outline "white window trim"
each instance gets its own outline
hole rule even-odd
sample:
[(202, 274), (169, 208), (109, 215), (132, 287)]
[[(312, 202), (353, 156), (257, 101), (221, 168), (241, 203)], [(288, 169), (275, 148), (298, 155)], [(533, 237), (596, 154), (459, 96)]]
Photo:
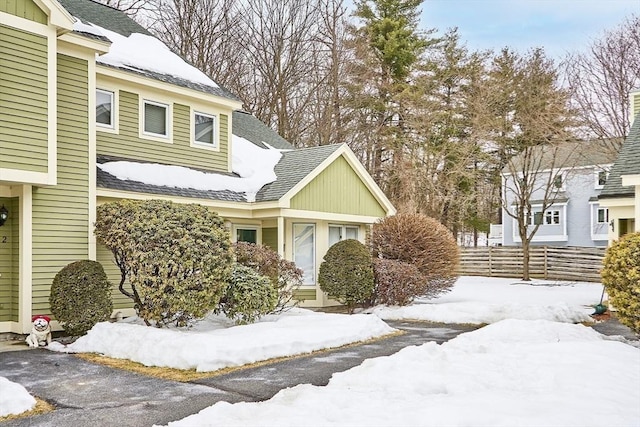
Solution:
[(296, 256), (295, 231), (295, 225), (306, 226), (311, 226), (313, 229), (314, 239), (312, 261), (313, 259), (313, 271), (314, 283), (302, 283), (301, 287), (308, 287), (306, 288), (316, 287), (318, 280), (318, 273), (317, 269), (318, 263), (316, 258), (317, 256), (317, 228), (315, 223), (298, 222), (294, 222), (291, 226), (292, 234), (291, 232), (292, 244), (292, 259), (295, 263)]
[[(111, 126), (96, 122), (96, 130), (104, 132), (119, 134), (119, 116), (118, 112), (119, 98), (119, 91), (116, 89), (100, 88), (96, 88), (96, 92), (109, 93), (112, 95), (112, 124)], [(95, 113), (93, 118), (95, 121)]]
[(594, 189), (601, 189), (605, 186), (599, 184), (599, 174), (603, 172), (605, 172), (606, 176), (605, 181), (608, 180), (609, 176), (609, 169), (601, 168), (603, 169), (598, 169), (594, 171)]
[(246, 230), (256, 230), (256, 244), (262, 244), (262, 228), (256, 225), (238, 224), (233, 224), (232, 230), (232, 234), (231, 238), (233, 243), (237, 243), (237, 229)]
[[(610, 226), (610, 222), (602, 223), (597, 222), (597, 209), (609, 209), (606, 207), (600, 206), (598, 202), (590, 202), (590, 231), (591, 239), (595, 241), (596, 240), (609, 240), (608, 233)], [(606, 224), (606, 229), (607, 233), (603, 234), (595, 234), (594, 231), (595, 226), (602, 224)], [(597, 208), (593, 205), (598, 205)]]
[[(341, 229), (342, 236), (346, 236), (346, 229), (349, 228), (356, 229), (357, 231), (357, 240), (361, 242), (361, 236), (362, 234), (359, 225), (345, 224), (330, 223), (327, 227), (340, 227)], [(345, 238), (340, 239), (345, 241)]]
[[(544, 212), (543, 215), (543, 222), (538, 230), (539, 232), (543, 227), (556, 226), (562, 226), (562, 234), (548, 235), (540, 235), (536, 232), (531, 241), (534, 242), (561, 242), (568, 241), (567, 226), (568, 222), (567, 213), (567, 202), (563, 203), (559, 203), (553, 204), (547, 208), (547, 211), (557, 210), (561, 212), (560, 217), (560, 224), (544, 224)], [(514, 243), (521, 243), (522, 241), (518, 233), (518, 224), (516, 218), (511, 218), (512, 222), (512, 235)], [(538, 204), (536, 205), (532, 205), (532, 218), (536, 212), (533, 209), (542, 207), (542, 205)], [(512, 211), (515, 215), (515, 205), (512, 209)]]
[[(219, 132), (220, 126), (220, 120), (218, 114), (210, 113), (203, 112), (192, 108), (190, 112), (191, 130), (190, 142), (190, 146), (194, 148), (203, 149), (216, 152), (220, 151), (220, 136)], [(196, 127), (195, 115), (198, 115), (210, 117), (214, 119), (214, 123), (213, 130), (214, 141), (213, 145), (211, 144), (200, 142), (195, 139), (195, 125)]]
[[(145, 139), (168, 143), (172, 143), (173, 137), (173, 128), (172, 124), (173, 110), (173, 104), (169, 102), (156, 101), (139, 96), (139, 135), (141, 139)], [(167, 108), (165, 113), (166, 121), (167, 134), (165, 135), (144, 131), (145, 125), (145, 105), (147, 104), (154, 105)]]

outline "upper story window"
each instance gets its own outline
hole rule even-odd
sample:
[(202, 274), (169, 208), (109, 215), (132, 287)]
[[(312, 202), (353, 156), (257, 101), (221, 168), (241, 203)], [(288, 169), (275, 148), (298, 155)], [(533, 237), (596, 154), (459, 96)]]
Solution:
[(193, 134), (192, 136), (194, 144), (203, 147), (216, 148), (218, 147), (217, 134), (217, 120), (216, 116), (198, 112), (193, 112)]
[(114, 92), (98, 89), (96, 92), (96, 125), (106, 127), (113, 128), (115, 123), (114, 116)]
[(143, 103), (143, 133), (151, 136), (168, 138), (169, 134), (169, 105), (145, 100)]
[(560, 211), (558, 210), (554, 210), (550, 211), (546, 211), (545, 214), (545, 224), (548, 225), (560, 224)]
[(609, 171), (605, 170), (599, 170), (595, 172), (595, 189), (602, 189), (605, 184), (607, 180), (609, 175)]
[(564, 191), (565, 189), (564, 184), (565, 186), (565, 179), (563, 174), (561, 173), (557, 173), (553, 178), (553, 183), (552, 181), (553, 189), (559, 191)]

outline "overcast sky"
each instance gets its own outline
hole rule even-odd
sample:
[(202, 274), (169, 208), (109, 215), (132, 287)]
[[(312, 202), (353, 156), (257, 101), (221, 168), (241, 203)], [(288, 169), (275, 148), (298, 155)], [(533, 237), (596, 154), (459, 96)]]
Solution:
[(498, 50), (506, 46), (512, 47), (522, 53), (533, 47), (543, 47), (549, 56), (559, 59), (564, 56), (566, 52), (585, 49), (590, 41), (601, 36), (604, 30), (612, 28), (634, 13), (640, 15), (640, 0), (423, 0), (421, 28), (435, 28), (442, 32), (451, 27), (458, 27), (461, 39), (471, 50), (484, 49), (493, 49)]

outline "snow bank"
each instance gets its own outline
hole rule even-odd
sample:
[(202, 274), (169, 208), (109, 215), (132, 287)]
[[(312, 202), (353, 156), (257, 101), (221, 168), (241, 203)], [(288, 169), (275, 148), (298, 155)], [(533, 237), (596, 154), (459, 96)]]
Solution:
[(0, 376), (0, 417), (11, 415), (16, 415), (33, 409), (36, 404), (35, 398), (31, 396), (25, 388), (21, 385), (8, 380), (7, 378)]

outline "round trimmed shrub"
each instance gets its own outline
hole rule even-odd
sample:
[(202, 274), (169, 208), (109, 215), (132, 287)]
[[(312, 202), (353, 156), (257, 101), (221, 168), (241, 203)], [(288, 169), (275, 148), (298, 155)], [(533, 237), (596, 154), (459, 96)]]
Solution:
[(404, 306), (410, 304), (418, 295), (422, 295), (427, 292), (424, 277), (415, 266), (401, 261), (384, 259), (375, 259), (373, 263), (375, 282), (375, 289), (374, 304), (380, 304)]
[[(373, 225), (371, 234), (370, 243), (372, 254), (375, 259), (397, 260), (415, 266), (424, 279), (424, 287), (415, 289), (421, 293), (414, 296), (421, 296), (434, 297), (449, 290), (455, 282), (458, 276), (457, 272), (459, 263), (459, 249), (451, 232), (443, 225), (436, 220), (421, 214), (398, 214), (383, 219)], [(398, 277), (396, 281), (402, 284), (402, 278)]]
[(365, 245), (354, 239), (348, 239), (338, 242), (329, 248), (320, 267), (318, 279), (321, 290), (325, 292), (332, 298), (346, 305), (351, 313), (356, 305), (363, 305), (370, 301), (374, 290), (374, 279), (371, 254)]
[(66, 333), (72, 336), (78, 336), (83, 335), (97, 323), (108, 320), (112, 312), (111, 285), (102, 266), (99, 262), (88, 260), (81, 260), (69, 264), (60, 270), (54, 278), (49, 299), (52, 313), (64, 329)]
[(278, 294), (277, 302), (273, 312), (278, 313), (286, 309), (296, 305), (298, 301), (294, 299), (294, 292), (302, 285), (303, 271), (296, 267), (295, 263), (284, 259), (275, 251), (268, 246), (246, 242), (238, 242), (234, 244), (234, 250), (236, 258), (236, 262), (245, 266), (252, 268), (261, 275), (268, 277)]
[(618, 317), (621, 323), (629, 327), (636, 333), (640, 333), (640, 231), (632, 234), (628, 234), (613, 243), (607, 250), (603, 262), (604, 266), (601, 273), (603, 283), (609, 296), (609, 303), (616, 308)]
[(260, 317), (273, 311), (276, 305), (278, 298), (278, 293), (276, 289), (272, 284), (268, 277), (261, 275), (252, 268), (239, 264), (235, 264), (231, 276), (231, 281), (224, 294), (217, 309), (218, 312), (221, 311), (228, 317), (235, 320), (239, 324), (243, 324), (252, 323)]
[[(120, 291), (132, 300), (137, 313), (148, 325), (162, 326), (171, 322), (178, 326), (184, 326), (204, 316), (217, 307), (221, 297), (227, 287), (233, 262), (229, 235), (221, 218), (209, 208), (194, 204), (182, 204), (159, 200), (122, 200), (98, 205), (95, 233), (98, 242), (113, 252), (115, 261), (121, 272)], [(128, 279), (130, 289), (125, 288)]]

